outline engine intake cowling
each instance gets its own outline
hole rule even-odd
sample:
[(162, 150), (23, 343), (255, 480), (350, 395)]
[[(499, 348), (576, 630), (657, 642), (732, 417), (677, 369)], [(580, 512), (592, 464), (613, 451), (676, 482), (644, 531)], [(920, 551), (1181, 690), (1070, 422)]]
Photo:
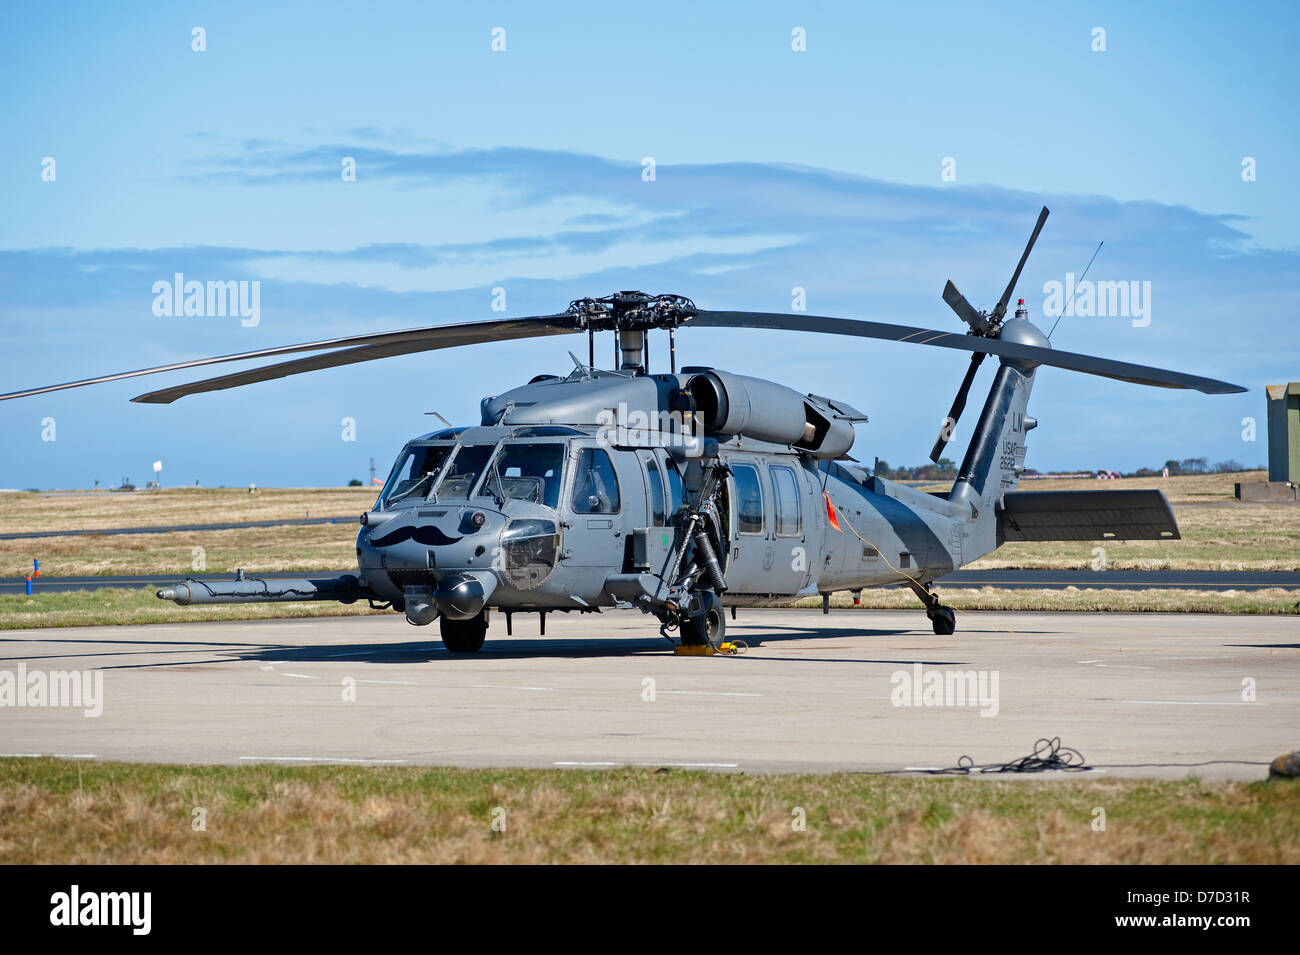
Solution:
[(820, 460), (838, 458), (850, 449), (854, 440), (854, 430), (850, 420), (822, 400), (802, 395), (790, 388), (765, 380), (712, 369), (700, 369), (686, 384), (706, 436), (723, 438), (739, 436), (793, 446)]

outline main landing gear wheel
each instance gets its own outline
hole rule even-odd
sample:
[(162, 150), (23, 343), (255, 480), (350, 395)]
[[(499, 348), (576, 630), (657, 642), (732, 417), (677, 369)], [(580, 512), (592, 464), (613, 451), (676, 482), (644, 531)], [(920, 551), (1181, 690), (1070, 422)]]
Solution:
[(955, 609), (946, 605), (937, 605), (931, 609), (927, 610), (927, 614), (932, 624), (933, 632), (937, 635), (952, 635), (955, 631)]
[(680, 628), (682, 646), (698, 646), (711, 645), (716, 649), (720, 647), (725, 638), (726, 621), (724, 608), (721, 600), (714, 593), (709, 593), (704, 596), (703, 609), (700, 613), (683, 621)]
[(440, 627), (442, 640), (447, 650), (452, 653), (476, 653), (484, 643), (488, 624), (485, 610), (480, 612), (477, 616), (468, 620), (453, 620), (445, 616), (440, 616)]

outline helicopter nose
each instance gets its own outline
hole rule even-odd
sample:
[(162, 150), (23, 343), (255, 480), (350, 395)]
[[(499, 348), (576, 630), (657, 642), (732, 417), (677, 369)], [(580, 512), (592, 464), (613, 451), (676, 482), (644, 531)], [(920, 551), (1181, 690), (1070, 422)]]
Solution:
[(436, 598), (438, 608), (442, 615), (453, 620), (467, 620), (476, 617), (484, 608), (496, 585), (496, 578), (491, 575), (480, 576), (467, 573), (451, 574), (439, 581)]

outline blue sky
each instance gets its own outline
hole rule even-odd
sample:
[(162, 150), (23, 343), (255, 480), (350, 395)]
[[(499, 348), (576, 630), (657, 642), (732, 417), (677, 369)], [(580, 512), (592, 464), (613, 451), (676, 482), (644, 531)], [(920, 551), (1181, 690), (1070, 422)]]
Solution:
[[(809, 312), (960, 329), (939, 295), (949, 276), (979, 305), (1000, 294), (1042, 203), (1053, 212), (1018, 289), (1043, 325), (1044, 284), (1078, 274), (1103, 239), (1090, 279), (1151, 282), (1151, 324), (1136, 328), (1127, 317), (1066, 317), (1053, 339), (1056, 346), (1226, 378), (1253, 390), (1231, 398), (1150, 389), (1048, 369), (1038, 376), (1028, 463), (1036, 468), (1129, 468), (1190, 456), (1263, 463), (1265, 443), (1242, 441), (1242, 418), (1264, 419), (1263, 385), (1300, 378), (1295, 302), (1300, 276), (1300, 126), (1294, 119), (1300, 13), (1294, 4), (1255, 4), (1246, 13), (1211, 4), (918, 5), (907, 10), (852, 4), (474, 5), (223, 5), (13, 7), (0, 11), (0, 174), (7, 186), (0, 224), (0, 390), (349, 333), (493, 317), (491, 289), (505, 287), (509, 315), (559, 311), (573, 298), (625, 288), (680, 292), (703, 306), (790, 310), (792, 288), (806, 288)], [(163, 459), (165, 483), (325, 484), (364, 476), (370, 456), (383, 473), (405, 438), (430, 428), (426, 411), (473, 423), (480, 399), (544, 371), (567, 371), (566, 339), (397, 358), (148, 407), (126, 399), (187, 377), (183, 372), (0, 404), (0, 487), (72, 487), (146, 477), (150, 461)], [(685, 358), (841, 397), (867, 411), (854, 456), (922, 462), (967, 362), (940, 350), (774, 333), (682, 333)], [(155, 317), (151, 286), (179, 272), (197, 280), (261, 281), (261, 322), (252, 329), (229, 317)], [(356, 182), (341, 181), (341, 158), (356, 158)], [(491, 50), (492, 28), (505, 28), (506, 51)], [(207, 50), (191, 50), (192, 28), (204, 28)], [(807, 51), (791, 50), (793, 28), (806, 31)], [(342, 418), (355, 419), (356, 441), (342, 441)], [(55, 158), (56, 180), (42, 181), (43, 158)], [(642, 180), (642, 158), (655, 158), (655, 181)], [(956, 181), (940, 179), (944, 158), (955, 159)], [(1256, 181), (1242, 181), (1243, 158), (1255, 159)], [(56, 441), (42, 441), (44, 418), (56, 420)], [(1092, 50), (1095, 27), (1105, 29), (1105, 52)]]

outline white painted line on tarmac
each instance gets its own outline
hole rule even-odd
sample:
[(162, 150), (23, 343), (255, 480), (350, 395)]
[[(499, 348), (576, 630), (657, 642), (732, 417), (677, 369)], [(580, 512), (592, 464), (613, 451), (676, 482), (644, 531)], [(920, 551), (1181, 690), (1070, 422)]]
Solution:
[(361, 684), (386, 685), (423, 685), (415, 681), (379, 680), (369, 680), (361, 679), (354, 682)]
[(279, 762), (309, 762), (355, 764), (401, 764), (409, 762), (404, 759), (377, 759), (355, 758), (342, 758), (307, 756), (240, 756), (240, 761)]
[(531, 691), (555, 691), (555, 688), (538, 686), (516, 685), (492, 684), (474, 684), (471, 688), (496, 688), (511, 689)]
[(607, 761), (554, 761), (552, 765), (556, 766), (573, 767), (615, 767), (623, 764), (617, 762)]
[(1137, 665), (1126, 665), (1110, 664), (1100, 661), (1076, 661), (1080, 664), (1090, 664), (1100, 668), (1105, 668), (1138, 669), (1149, 670), (1154, 669), (1153, 667)]
[(1158, 700), (1123, 700), (1122, 703), (1129, 704), (1174, 705), (1208, 705), (1231, 706), (1261, 706), (1266, 704), (1256, 702), (1234, 701), (1180, 701)]

